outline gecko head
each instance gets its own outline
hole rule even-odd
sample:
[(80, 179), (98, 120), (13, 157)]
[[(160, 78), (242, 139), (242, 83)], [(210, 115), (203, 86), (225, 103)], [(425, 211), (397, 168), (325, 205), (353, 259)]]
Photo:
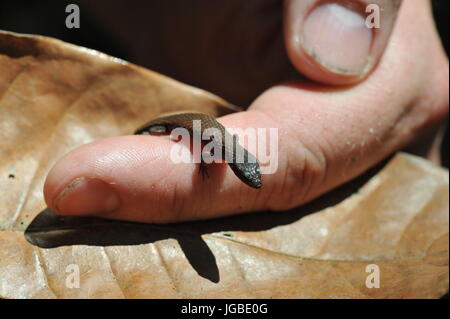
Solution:
[(258, 189), (262, 187), (262, 180), (260, 167), (258, 162), (251, 163), (233, 163), (233, 165), (230, 165), (234, 172), (239, 178), (243, 182), (249, 186), (253, 188)]

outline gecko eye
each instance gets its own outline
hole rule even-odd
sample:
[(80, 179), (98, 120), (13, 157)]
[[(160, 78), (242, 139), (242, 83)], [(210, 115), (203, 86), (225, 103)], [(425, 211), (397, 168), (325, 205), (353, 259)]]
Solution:
[(159, 134), (163, 134), (168, 132), (167, 127), (163, 125), (156, 125), (148, 128), (148, 132), (151, 134), (155, 134), (155, 135)]

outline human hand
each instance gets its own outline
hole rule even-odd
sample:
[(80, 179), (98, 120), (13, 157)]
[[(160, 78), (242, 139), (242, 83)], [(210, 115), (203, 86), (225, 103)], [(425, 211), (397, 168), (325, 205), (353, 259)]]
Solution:
[[(72, 215), (99, 215), (110, 218), (147, 222), (166, 222), (210, 218), (256, 210), (284, 210), (300, 205), (357, 176), (390, 154), (411, 144), (434, 132), (448, 110), (448, 61), (442, 49), (434, 27), (428, 0), (403, 1), (391, 38), (389, 25), (394, 21), (396, 6), (389, 6), (386, 13), (387, 19), (376, 36), (379, 44), (371, 48), (373, 34), (363, 27), (351, 28), (352, 24), (358, 25), (358, 15), (339, 7), (322, 6), (312, 12), (302, 23), (297, 22), (307, 15), (306, 5), (319, 1), (286, 1), (285, 14), (285, 41), (289, 58), (298, 71), (325, 84), (314, 84), (301, 80), (275, 85), (261, 94), (246, 111), (218, 119), (225, 127), (248, 128), (277, 128), (279, 137), (278, 154), (278, 169), (275, 174), (263, 175), (263, 187), (258, 190), (252, 189), (240, 182), (229, 169), (223, 165), (221, 174), (214, 170), (206, 180), (195, 179), (198, 167), (194, 164), (175, 164), (168, 158), (173, 142), (153, 136), (126, 136), (109, 138), (85, 145), (64, 156), (51, 170), (45, 183), (44, 194), (48, 207), (58, 213)], [(305, 32), (304, 41), (310, 41), (309, 50), (299, 46), (300, 31)], [(311, 47), (320, 61), (311, 58)], [(349, 42), (331, 41), (335, 37)]]

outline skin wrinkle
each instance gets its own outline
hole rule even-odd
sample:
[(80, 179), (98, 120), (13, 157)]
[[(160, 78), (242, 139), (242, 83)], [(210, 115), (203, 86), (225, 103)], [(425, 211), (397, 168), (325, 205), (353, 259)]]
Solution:
[[(369, 147), (373, 149), (374, 148), (380, 143), (380, 139), (378, 138), (371, 140), (371, 142), (374, 142), (370, 144), (372, 144), (372, 145), (368, 145), (365, 147)], [(363, 148), (360, 148), (358, 149), (364, 153), (367, 151), (364, 150), (364, 146)], [(319, 147), (321, 147), (322, 144), (320, 143), (316, 143), (314, 144), (318, 146)], [(362, 145), (366, 144), (364, 140)], [(374, 143), (375, 141), (376, 143), (376, 145), (373, 145)], [(322, 148), (322, 153), (324, 153), (324, 151)], [(313, 154), (315, 154), (314, 152)]]
[[(310, 161), (308, 158), (315, 158), (307, 148), (303, 147), (298, 151), (303, 154), (303, 156), (295, 155), (287, 155), (286, 157), (285, 178), (282, 180), (279, 192), (271, 194), (269, 206), (271, 209), (280, 210), (291, 208), (297, 205), (305, 199), (305, 194), (310, 187), (312, 180), (311, 170), (308, 169)], [(293, 167), (291, 158), (295, 158), (294, 164), (298, 167), (294, 168)], [(298, 165), (300, 157), (302, 164)]]
[[(320, 148), (318, 152), (312, 150), (312, 147), (307, 146), (301, 142), (299, 136), (298, 136), (292, 132), (299, 132), (293, 128), (293, 122), (286, 122), (290, 125), (285, 129), (283, 129), (289, 137), (288, 138), (284, 137), (284, 141), (289, 141), (289, 144), (287, 144), (288, 150), (284, 152), (287, 156), (287, 164), (292, 163), (299, 163), (298, 158), (303, 158), (303, 163), (294, 169), (292, 165), (288, 165), (284, 168), (286, 172), (285, 179), (282, 183), (282, 188), (280, 194), (278, 194), (278, 199), (281, 203), (281, 205), (271, 205), (272, 208), (279, 210), (291, 208), (306, 200), (311, 189), (320, 174), (326, 171), (324, 167), (329, 166), (323, 161), (326, 161), (326, 157), (323, 153), (320, 143), (313, 142), (312, 144)], [(314, 137), (309, 134), (302, 140), (314, 139)], [(300, 157), (299, 153), (299, 152), (306, 155)], [(304, 184), (302, 180), (306, 180), (308, 183)], [(298, 187), (300, 187), (300, 191), (296, 192)], [(290, 176), (291, 181), (287, 182)], [(294, 161), (289, 159), (294, 157)], [(302, 186), (295, 186), (299, 184)]]
[(175, 218), (174, 218), (176, 221), (181, 214), (182, 209), (184, 206), (184, 202), (183, 197), (177, 195), (179, 191), (178, 188), (178, 184), (175, 184), (173, 188), (173, 192), (172, 199), (173, 197), (172, 204), (168, 206), (171, 207), (170, 211), (173, 212)]
[[(276, 193), (278, 195), (276, 196), (275, 197), (275, 192), (270, 193), (273, 195), (268, 197), (268, 201), (265, 204), (266, 206), (271, 208), (272, 210), (275, 206), (270, 204), (275, 202), (274, 197), (278, 200), (280, 200), (280, 195), (278, 194), (284, 194), (288, 184), (289, 186), (288, 179), (291, 175), (289, 174), (290, 170), (290, 156), (286, 156), (286, 162), (284, 172), (284, 176), (281, 182), (280, 191)], [(302, 178), (304, 175), (304, 165), (303, 168), (300, 170)], [(294, 199), (290, 198), (287, 202), (291, 202)], [(304, 179), (300, 179), (301, 182)], [(294, 192), (291, 193), (294, 194)]]
[[(258, 192), (256, 199), (256, 203), (262, 203), (261, 207), (259, 208), (263, 209), (267, 209), (271, 207), (270, 206), (269, 204), (272, 200), (273, 194), (275, 193), (276, 185), (278, 184), (274, 183), (269, 183), (268, 186), (271, 188), (267, 189), (267, 185), (265, 190), (269, 195), (269, 196), (262, 192)], [(262, 196), (262, 200), (261, 198)]]
[(252, 202), (251, 200), (251, 205), (248, 205), (248, 211), (256, 210), (261, 209), (258, 207), (262, 205), (259, 203), (263, 203), (265, 201), (261, 200), (262, 192), (256, 192), (256, 195), (254, 196)]
[[(315, 155), (316, 160), (319, 164), (319, 169), (313, 169), (312, 172), (311, 184), (306, 191), (304, 195), (304, 200), (309, 200), (310, 196), (311, 190), (318, 190), (324, 185), (328, 185), (327, 181), (329, 176), (330, 168), (330, 163), (334, 162), (329, 160), (329, 155), (327, 158), (327, 151), (326, 153), (327, 145), (323, 146), (321, 142), (315, 143), (318, 149), (318, 152), (312, 152), (312, 155)], [(327, 144), (325, 137), (322, 142)], [(318, 176), (315, 179), (314, 176)], [(317, 184), (320, 187), (316, 187)], [(317, 171), (317, 173), (313, 172)]]
[[(278, 210), (285, 208), (289, 208), (303, 201), (305, 194), (311, 183), (311, 175), (308, 169), (310, 161), (308, 158), (314, 158), (311, 153), (302, 143), (298, 142), (300, 146), (295, 154), (290, 152), (286, 155), (285, 177), (281, 184), (280, 191), (272, 196), (273, 197), (271, 207)], [(303, 159), (299, 162), (299, 158)]]
[[(281, 133), (279, 136), (281, 149), (285, 148), (287, 144), (287, 141), (289, 141), (288, 151), (281, 150), (280, 153), (286, 154), (286, 164), (284, 168), (281, 169), (285, 172), (284, 177), (281, 181), (280, 191), (278, 192), (272, 191), (268, 197), (267, 195), (268, 201), (265, 203), (263, 208), (268, 207), (274, 210), (277, 205), (273, 205), (277, 201), (283, 202), (283, 196), (289, 195), (287, 196), (290, 197), (289, 202), (294, 201), (293, 197), (294, 198), (298, 198), (299, 195), (291, 189), (291, 185), (288, 181), (288, 176), (297, 175), (299, 174), (287, 174), (292, 170), (289, 166), (289, 158), (295, 153), (304, 151), (303, 143), (302, 145), (297, 138), (293, 136), (292, 129), (288, 128), (280, 128)], [(267, 114), (265, 109), (261, 109), (259, 114), (262, 114), (271, 121), (273, 121), (273, 117), (271, 117)], [(300, 176), (303, 177), (304, 175), (304, 169), (305, 165), (303, 164), (300, 169)], [(294, 178), (294, 184), (297, 179), (299, 178)], [(299, 147), (293, 144), (296, 142)], [(290, 152), (291, 149), (297, 152)], [(280, 165), (277, 170), (280, 171)], [(297, 158), (300, 156), (296, 155), (295, 157)], [(280, 185), (280, 182), (275, 183)], [(276, 189), (275, 185), (273, 189)]]
[[(365, 153), (367, 148), (368, 147), (372, 149), (376, 148), (377, 147), (375, 146), (380, 144), (380, 140), (377, 136), (377, 138), (374, 138), (372, 142), (373, 142), (371, 146), (368, 145), (362, 148), (358, 148), (359, 152), (360, 150), (361, 156), (365, 154), (362, 153)], [(312, 154), (315, 155), (316, 155), (317, 160), (314, 162), (324, 162), (320, 160), (320, 157), (317, 157), (316, 153), (313, 150)], [(366, 133), (365, 126), (362, 125), (360, 130)], [(317, 147), (321, 147), (322, 144), (318, 143), (314, 143), (312, 144), (319, 146)], [(288, 132), (292, 131), (292, 128), (288, 128)], [(306, 168), (307, 173), (311, 169)], [(321, 152), (324, 153), (324, 150), (323, 147)], [(327, 171), (330, 172), (330, 169), (325, 170)], [(363, 141), (363, 144), (365, 144), (365, 141)], [(373, 144), (376, 142), (376, 145)], [(367, 104), (370, 105), (370, 104), (371, 103)], [(344, 145), (343, 145), (344, 147), (346, 146)], [(326, 177), (323, 178), (326, 179)]]
[[(316, 154), (316, 153), (308, 150), (305, 162), (304, 173), (308, 182), (307, 186), (303, 190), (301, 197), (301, 202), (303, 203), (311, 199), (310, 194), (313, 189), (313, 186), (323, 171), (322, 169), (313, 163), (320, 163)], [(293, 208), (294, 204), (287, 208)], [(311, 159), (308, 161), (308, 154)]]
[[(272, 197), (271, 195), (267, 196), (267, 194), (273, 194), (275, 189), (276, 185), (275, 183), (265, 183), (265, 187), (263, 191), (259, 192), (253, 192), (253, 194), (255, 194), (254, 198), (254, 202), (253, 206), (249, 206), (258, 209), (265, 209), (269, 207), (267, 204), (268, 202)], [(266, 114), (264, 110), (259, 110), (254, 108), (250, 108), (252, 112), (256, 112), (261, 115), (264, 119), (265, 120), (260, 122), (266, 123), (264, 128), (269, 128), (276, 127), (272, 117), (267, 114)], [(267, 185), (268, 186), (272, 187), (269, 189), (267, 189)], [(268, 177), (267, 174), (265, 179), (266, 181)], [(263, 199), (265, 200), (260, 200), (261, 197), (265, 198)], [(280, 167), (278, 167), (279, 171)]]
[[(244, 211), (248, 211), (256, 208), (257, 206), (255, 205), (258, 191), (255, 192), (255, 190), (247, 187), (245, 188), (244, 189), (244, 194), (242, 197), (243, 201), (240, 206)], [(252, 194), (256, 194), (254, 195), (252, 197)]]
[[(406, 124), (409, 121), (414, 117), (414, 113), (421, 108), (423, 92), (420, 85), (414, 85), (413, 96), (409, 95), (407, 104), (405, 101), (401, 102), (399, 100), (398, 104), (404, 106), (399, 112), (393, 119), (390, 125), (386, 128), (386, 132), (383, 135), (381, 140), (384, 142), (395, 140), (394, 136), (395, 137), (400, 138), (400, 142), (408, 139), (402, 131), (407, 127), (409, 132), (410, 132), (414, 126)], [(426, 113), (427, 117), (423, 119), (423, 124), (429, 120), (429, 115), (430, 114)], [(423, 117), (423, 114), (420, 114), (420, 117)]]
[[(228, 210), (234, 210), (238, 209), (239, 212), (243, 212), (248, 211), (253, 209), (264, 208), (260, 201), (260, 205), (255, 206), (249, 204), (254, 201), (257, 202), (257, 199), (260, 194), (267, 196), (267, 188), (264, 188), (259, 191), (255, 191), (247, 187), (243, 184), (236, 189), (235, 188), (236, 195), (239, 201), (233, 201), (233, 205), (235, 202), (240, 203), (236, 206), (232, 207), (228, 207)], [(258, 118), (260, 125), (259, 123), (259, 127), (270, 128), (275, 127), (272, 117), (269, 116), (264, 112), (258, 109), (252, 107), (246, 112), (247, 114), (246, 121), (238, 123), (233, 127), (244, 128), (254, 127), (253, 121), (249, 121), (249, 119), (253, 120)], [(245, 149), (246, 148), (245, 139), (243, 141), (239, 141)], [(226, 123), (221, 123), (227, 128)], [(235, 198), (232, 194), (230, 198)], [(250, 116), (251, 113), (254, 116)]]
[[(445, 113), (442, 110), (448, 109), (448, 96), (449, 92), (448, 88), (443, 88), (433, 87), (433, 91), (425, 91), (422, 100), (423, 102), (421, 107), (425, 113), (431, 106), (435, 106), (431, 112), (433, 118), (441, 119), (445, 117)], [(443, 74), (436, 74), (437, 81), (442, 82), (449, 78), (448, 69), (448, 65), (446, 68), (442, 68), (446, 71), (442, 71)], [(443, 101), (439, 101), (437, 97), (441, 96), (447, 96)], [(438, 91), (441, 89), (442, 93)]]

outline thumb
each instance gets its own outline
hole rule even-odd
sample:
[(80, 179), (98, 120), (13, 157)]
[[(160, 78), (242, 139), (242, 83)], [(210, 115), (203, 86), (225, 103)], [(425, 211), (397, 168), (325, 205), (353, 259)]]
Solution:
[(344, 1), (294, 0), (286, 0), (284, 18), (286, 47), (290, 60), (299, 72), (316, 81), (335, 85), (356, 83), (368, 75), (380, 58), (386, 46), (394, 24), (401, 1), (382, 0), (358, 1), (354, 0)]

